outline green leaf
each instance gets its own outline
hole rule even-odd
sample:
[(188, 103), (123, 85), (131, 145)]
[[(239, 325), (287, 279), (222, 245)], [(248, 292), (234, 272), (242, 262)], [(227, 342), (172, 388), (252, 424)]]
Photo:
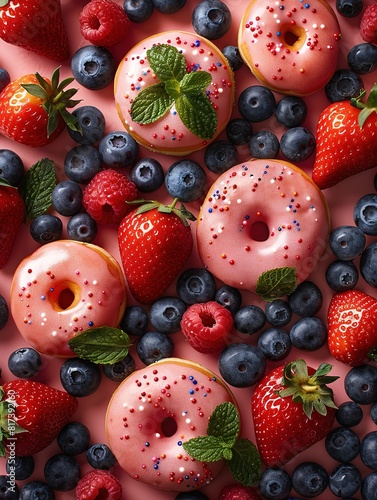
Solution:
[(169, 96), (171, 96), (174, 100), (178, 98), (181, 93), (181, 89), (180, 84), (178, 80), (172, 79), (174, 80), (168, 80), (165, 84), (165, 89)]
[(181, 91), (187, 95), (197, 95), (204, 92), (210, 84), (212, 80), (210, 73), (203, 71), (197, 71), (189, 73), (185, 74), (185, 75), (180, 83)]
[(54, 163), (47, 158), (44, 158), (39, 161), (30, 168), (26, 173), (20, 186), (20, 193), (24, 200), (26, 208), (26, 214), (29, 219), (33, 219), (40, 215), (44, 214), (50, 207), (52, 203), (52, 192), (56, 184), (56, 177)]
[(39, 85), (35, 84), (22, 84), (21, 86), (30, 94), (41, 99), (47, 99), (47, 94), (45, 90)]
[(97, 364), (113, 364), (123, 359), (127, 356), (131, 343), (128, 335), (122, 330), (117, 328), (103, 326), (105, 327), (92, 328), (85, 331), (81, 334), (71, 339), (68, 343), (71, 349), (75, 352), (78, 357), (91, 361)]
[(233, 445), (235, 442), (238, 436), (240, 428), (239, 414), (236, 406), (228, 401), (217, 406), (210, 416), (207, 432), (207, 434), (220, 438), (227, 444)]
[(214, 136), (217, 126), (217, 118), (216, 113), (209, 99), (204, 94), (198, 95), (191, 95), (182, 94), (175, 102), (176, 109), (183, 123), (192, 133), (201, 138), (209, 140)]
[(183, 444), (184, 449), (188, 454), (197, 460), (205, 462), (212, 462), (222, 460), (224, 457), (224, 446), (220, 439), (214, 436), (198, 436), (200, 437), (193, 438)]
[(158, 78), (163, 82), (174, 79), (180, 81), (186, 73), (186, 63), (184, 58), (177, 48), (167, 44), (159, 44), (161, 45), (156, 45), (147, 51), (147, 58), (150, 65)]
[(166, 92), (164, 83), (159, 83), (150, 86), (141, 91), (134, 100), (131, 106), (131, 114), (132, 120), (138, 123), (145, 124), (152, 123), (165, 115), (174, 103), (174, 99)]
[(292, 293), (295, 289), (297, 285), (296, 272), (295, 267), (281, 267), (272, 269), (261, 274), (258, 280), (256, 288), (256, 293), (260, 295), (265, 301), (271, 301), (281, 297)]
[(257, 483), (260, 477), (262, 465), (261, 459), (256, 447), (249, 439), (238, 439), (232, 448), (232, 458), (227, 463), (230, 470), (234, 478), (242, 484), (246, 486), (251, 486), (256, 483)]

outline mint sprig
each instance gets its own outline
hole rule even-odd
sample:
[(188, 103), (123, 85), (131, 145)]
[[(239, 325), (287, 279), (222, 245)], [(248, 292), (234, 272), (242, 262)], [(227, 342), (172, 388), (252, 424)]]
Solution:
[(296, 269), (295, 267), (279, 267), (266, 271), (259, 276), (256, 287), (256, 293), (260, 295), (264, 300), (269, 302), (281, 297), (291, 294), (297, 286)]
[(203, 139), (210, 139), (214, 136), (217, 126), (217, 117), (214, 109), (206, 94), (206, 90), (212, 79), (210, 73), (203, 71), (197, 71), (187, 72), (185, 59), (176, 47), (167, 44), (155, 45), (147, 51), (147, 57), (151, 68), (160, 81), (141, 90), (132, 103), (131, 108), (131, 119), (137, 123), (146, 124), (155, 122), (167, 113), (174, 105), (175, 109), (183, 123), (192, 133)]
[(240, 426), (240, 419), (238, 411), (234, 404), (229, 402), (225, 402), (217, 406), (210, 417), (207, 429), (207, 436), (200, 436), (189, 440), (183, 443), (184, 450), (197, 460), (208, 462), (225, 460), (234, 478), (245, 486), (250, 486), (256, 483), (260, 478), (262, 464), (261, 459), (256, 447), (250, 440), (243, 438), (239, 438)]

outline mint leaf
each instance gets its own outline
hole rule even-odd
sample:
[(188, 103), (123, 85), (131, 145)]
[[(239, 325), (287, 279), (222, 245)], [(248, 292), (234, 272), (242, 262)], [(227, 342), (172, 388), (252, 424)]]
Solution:
[(30, 168), (26, 173), (20, 185), (20, 193), (25, 203), (26, 210), (26, 214), (29, 219), (33, 219), (40, 215), (44, 214), (50, 207), (52, 203), (52, 192), (56, 184), (56, 177), (54, 163), (47, 158), (44, 158), (39, 161)]
[(165, 82), (165, 89), (169, 96), (171, 96), (174, 100), (178, 98), (181, 93), (181, 89), (179, 81), (172, 79), (174, 80), (169, 80)]
[(214, 436), (221, 439), (226, 443), (232, 445), (234, 444), (238, 436), (240, 428), (239, 415), (236, 406), (230, 402), (226, 402), (217, 406), (210, 417), (207, 431), (208, 435)]
[(265, 301), (271, 301), (281, 297), (292, 293), (295, 289), (297, 285), (296, 275), (296, 271), (295, 267), (281, 267), (272, 269), (261, 274), (258, 280), (256, 288), (256, 293), (260, 295)]
[(191, 456), (197, 460), (208, 462), (218, 461), (224, 459), (224, 451), (227, 447), (225, 445), (222, 440), (214, 436), (198, 436), (200, 437), (193, 438), (183, 444), (184, 450)]
[(262, 464), (260, 456), (255, 445), (249, 439), (238, 439), (232, 448), (232, 458), (226, 462), (234, 478), (245, 486), (250, 486), (258, 482), (260, 477)]
[(147, 58), (150, 65), (158, 78), (163, 82), (174, 79), (180, 81), (186, 73), (186, 63), (184, 58), (177, 48), (167, 44), (159, 44), (161, 45), (156, 45), (147, 51)]
[(200, 71), (196, 71), (189, 73), (185, 74), (180, 84), (182, 93), (184, 93), (187, 95), (197, 95), (204, 92), (210, 84), (212, 80), (211, 76), (208, 72)]
[(142, 90), (136, 97), (131, 106), (131, 114), (132, 120), (138, 123), (145, 124), (152, 123), (162, 117), (170, 109), (174, 102), (174, 99), (167, 93), (164, 83), (157, 83)]
[(176, 109), (184, 125), (195, 135), (203, 139), (211, 139), (215, 134), (217, 126), (217, 119), (215, 111), (209, 99), (204, 94), (196, 95), (189, 95), (183, 94), (175, 102)]
[(129, 348), (132, 344), (127, 333), (117, 328), (104, 326), (95, 328), (88, 329), (81, 334), (71, 339), (68, 343), (70, 347), (78, 357), (91, 361), (97, 364), (113, 364), (123, 359), (127, 356)]

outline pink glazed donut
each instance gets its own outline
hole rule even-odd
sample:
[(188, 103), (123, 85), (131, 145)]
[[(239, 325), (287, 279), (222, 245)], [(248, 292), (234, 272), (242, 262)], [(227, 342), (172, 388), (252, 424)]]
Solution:
[(230, 286), (255, 292), (258, 279), (263, 272), (280, 267), (295, 267), (297, 283), (306, 279), (312, 272), (325, 251), (330, 229), (330, 213), (325, 197), (312, 180), (303, 170), (287, 161), (275, 160), (253, 160), (234, 166), (221, 175), (211, 187), (202, 205), (198, 216), (196, 237), (199, 255), (205, 267), (219, 279)]
[(252, 0), (246, 8), (240, 24), (238, 39), (240, 54), (256, 78), (264, 85), (277, 92), (302, 96), (311, 94), (323, 88), (333, 75), (336, 69), (340, 51), (341, 32), (337, 18), (331, 6), (324, 0), (257, 0)]
[(156, 488), (177, 491), (189, 491), (206, 485), (216, 478), (225, 465), (224, 461), (205, 463), (195, 460), (184, 451), (182, 443), (192, 438), (207, 435), (208, 420), (217, 405), (226, 402), (231, 402), (238, 408), (235, 400), (229, 388), (215, 373), (194, 362), (176, 358), (167, 358), (134, 372), (125, 379), (115, 391), (108, 405), (105, 426), (109, 445), (118, 462), (119, 466), (133, 478)]
[(72, 357), (76, 354), (69, 348), (68, 341), (89, 328), (103, 326), (118, 326), (123, 315), (126, 305), (126, 287), (121, 269), (116, 259), (105, 250), (95, 245), (68, 240), (60, 240), (43, 245), (20, 263), (14, 274), (11, 287), (10, 304), (12, 316), (20, 333), (29, 344), (42, 354), (64, 357)]

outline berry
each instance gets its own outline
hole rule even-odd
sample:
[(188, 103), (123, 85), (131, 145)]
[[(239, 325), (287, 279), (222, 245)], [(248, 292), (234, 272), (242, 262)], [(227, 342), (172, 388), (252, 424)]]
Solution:
[(241, 118), (236, 118), (229, 121), (226, 127), (226, 134), (228, 139), (233, 145), (238, 146), (246, 144), (250, 141), (253, 131), (252, 126), (245, 120)]
[(48, 213), (46, 214), (40, 215), (33, 219), (29, 227), (31, 237), (38, 243), (42, 245), (50, 242), (59, 240), (61, 238), (63, 230), (63, 224), (60, 218), (54, 215)]
[(111, 473), (107, 471), (98, 469), (99, 470), (94, 470), (87, 473), (81, 478), (76, 487), (76, 500), (95, 500), (103, 496), (109, 500), (120, 500), (122, 497), (122, 486), (119, 480)]
[(212, 172), (216, 174), (221, 174), (226, 171), (230, 168), (238, 163), (238, 156), (236, 147), (230, 142), (223, 140), (213, 141), (205, 150), (204, 157), (204, 162), (207, 168)]
[(242, 117), (249, 122), (254, 123), (266, 120), (274, 114), (276, 107), (276, 102), (274, 94), (266, 87), (259, 85), (254, 85), (248, 87), (241, 92), (238, 99), (238, 109)]
[(116, 70), (116, 66), (114, 58), (108, 48), (91, 45), (80, 47), (73, 55), (71, 61), (71, 70), (74, 77), (82, 86), (90, 90), (97, 91), (105, 88), (113, 82)]
[(154, 9), (153, 0), (124, 0), (123, 7), (128, 17), (132, 22), (137, 23), (142, 23), (149, 19), (153, 13)]
[(361, 43), (351, 48), (347, 55), (347, 62), (350, 69), (356, 73), (361, 75), (368, 74), (374, 72), (377, 67), (377, 47), (371, 43)]
[(17, 484), (15, 483), (14, 485), (10, 483), (8, 475), (0, 475), (0, 489), (1, 499), (4, 500), (18, 500), (19, 498), (19, 489)]
[(249, 141), (248, 146), (252, 157), (260, 159), (276, 158), (278, 154), (280, 146), (279, 141), (276, 135), (272, 132), (268, 130), (260, 130), (252, 135), (251, 139)]
[(360, 14), (363, 8), (363, 1), (361, 0), (336, 0), (336, 9), (339, 14), (344, 17), (349, 18), (355, 17), (359, 14)]
[(94, 45), (104, 47), (110, 47), (124, 40), (127, 34), (129, 24), (129, 20), (123, 8), (112, 0), (92, 0), (84, 6), (79, 16), (80, 30), (83, 37)]
[(0, 330), (2, 330), (6, 325), (8, 321), (9, 317), (9, 309), (5, 298), (1, 295), (0, 296)]
[(78, 358), (70, 358), (63, 363), (60, 370), (60, 380), (65, 390), (70, 394), (77, 397), (82, 397), (87, 396), (95, 392), (99, 387), (101, 379), (101, 373), (99, 367), (90, 361)]
[(119, 381), (123, 380), (130, 374), (135, 370), (135, 362), (132, 356), (128, 353), (126, 357), (119, 361), (115, 363), (111, 364), (107, 364), (103, 366), (103, 370), (106, 377), (114, 381)]
[(17, 480), (25, 480), (29, 478), (34, 472), (35, 464), (33, 456), (15, 456), (9, 455), (6, 464), (6, 469), (7, 473), (13, 476)]
[(293, 293), (289, 295), (288, 299), (288, 303), (293, 313), (303, 317), (308, 316), (312, 316), (316, 314), (321, 309), (323, 301), (323, 296), (321, 291), (318, 286), (314, 283), (310, 281), (306, 280), (299, 284)]
[(240, 308), (242, 301), (242, 296), (240, 291), (236, 288), (227, 285), (223, 285), (215, 292), (214, 300), (227, 309), (233, 314)]
[(130, 179), (135, 185), (139, 192), (151, 192), (156, 191), (163, 185), (165, 173), (160, 162), (153, 158), (142, 158), (134, 164), (130, 171)]
[(240, 388), (251, 387), (261, 380), (265, 373), (266, 367), (266, 360), (260, 349), (256, 346), (243, 343), (237, 343), (226, 346), (221, 352), (218, 359), (218, 367), (221, 375), (228, 384), (234, 387)]
[(377, 37), (376, 33), (377, 27), (377, 4), (372, 4), (367, 6), (364, 11), (360, 23), (360, 33), (363, 39), (367, 42), (377, 44)]
[(104, 136), (106, 122), (103, 113), (96, 107), (87, 105), (76, 108), (71, 114), (76, 117), (81, 131), (74, 131), (67, 127), (67, 132), (76, 143), (86, 145), (91, 145), (96, 143), (101, 140)]
[(137, 189), (134, 183), (125, 175), (113, 169), (109, 169), (98, 172), (84, 189), (83, 196), (83, 206), (90, 216), (99, 224), (119, 224), (126, 214), (132, 210), (132, 206), (128, 202), (137, 199)]
[(127, 131), (115, 131), (107, 134), (99, 143), (99, 153), (104, 164), (108, 167), (115, 169), (128, 167), (134, 164), (139, 154), (139, 148), (138, 144), (132, 136)]
[(368, 468), (377, 471), (377, 431), (369, 431), (362, 439), (360, 445), (360, 457), (362, 461)]
[(207, 181), (206, 173), (198, 163), (189, 159), (184, 159), (174, 162), (168, 169), (165, 176), (165, 186), (167, 191), (172, 198), (178, 198), (178, 200), (184, 203), (193, 202), (198, 200), (206, 193)]
[(34, 349), (30, 347), (24, 347), (16, 350), (11, 353), (8, 359), (8, 367), (12, 374), (16, 377), (25, 379), (30, 378), (34, 376), (38, 373), (41, 368), (42, 364), (42, 360), (40, 354)]
[(12, 151), (8, 149), (0, 149), (0, 179), (4, 179), (10, 184), (15, 187), (19, 185), (24, 175), (25, 170), (23, 162), (19, 155)]
[(264, 312), (259, 306), (255, 305), (245, 305), (240, 308), (235, 314), (234, 319), (234, 325), (237, 331), (246, 334), (250, 335), (257, 332), (262, 329), (266, 322), (266, 317)]
[(129, 305), (126, 309), (120, 324), (121, 329), (129, 335), (134, 336), (139, 336), (143, 335), (146, 331), (148, 324), (149, 319), (147, 311), (142, 306), (138, 305)]
[(307, 128), (300, 126), (296, 127), (293, 127), (289, 129), (281, 136), (280, 143), (281, 152), (288, 161), (297, 162), (301, 162), (306, 160), (314, 153), (316, 146), (316, 141), (314, 136)]
[(187, 492), (183, 492), (179, 493), (176, 495), (174, 500), (209, 500), (209, 497), (202, 492), (197, 490), (192, 490), (194, 491)]
[(277, 467), (275, 468), (266, 468), (262, 473), (259, 482), (259, 489), (264, 498), (271, 500), (285, 500), (289, 494), (292, 487), (292, 483), (290, 475), (282, 468)]
[(346, 464), (340, 464), (330, 473), (329, 478), (329, 487), (332, 493), (338, 497), (344, 498), (346, 497), (348, 498), (357, 493), (360, 488), (362, 480), (362, 476), (358, 468), (353, 464), (350, 463)]
[(322, 319), (315, 317), (303, 317), (296, 321), (291, 328), (289, 334), (292, 343), (296, 348), (308, 351), (314, 351), (319, 349), (327, 343), (327, 328)]
[(344, 381), (344, 385), (346, 393), (351, 400), (361, 405), (367, 405), (375, 403), (377, 400), (377, 367), (368, 364), (364, 365), (355, 366), (350, 369), (346, 375)]
[(286, 95), (280, 99), (276, 106), (275, 113), (276, 118), (280, 124), (287, 128), (291, 128), (301, 126), (305, 120), (307, 116), (307, 106), (305, 101), (301, 97), (297, 96), (290, 95)]
[(155, 362), (173, 356), (174, 344), (170, 337), (164, 333), (153, 331), (148, 331), (140, 337), (137, 343), (137, 353), (140, 359), (145, 365), (149, 365)]
[(295, 491), (300, 495), (310, 497), (318, 496), (325, 491), (328, 485), (328, 474), (324, 467), (317, 463), (313, 462), (303, 462), (296, 466), (292, 473), (291, 480), (292, 478), (292, 485)]
[(8, 71), (4, 68), (0, 68), (0, 92), (9, 84), (11, 80)]
[(363, 196), (356, 202), (353, 213), (353, 218), (356, 225), (364, 234), (373, 236), (377, 236), (377, 194), (371, 193)]
[(266, 320), (273, 326), (278, 327), (282, 327), (287, 325), (291, 321), (292, 315), (292, 310), (288, 302), (282, 299), (277, 299), (266, 303), (265, 312)]
[(242, 68), (244, 64), (243, 60), (240, 54), (240, 52), (238, 46), (230, 45), (228, 45), (222, 49), (222, 53), (226, 58), (233, 72), (235, 72)]
[(67, 234), (70, 239), (86, 243), (89, 243), (93, 241), (97, 235), (98, 229), (96, 221), (87, 213), (79, 213), (72, 216), (69, 220), (67, 224)]
[(363, 500), (376, 500), (377, 498), (377, 472), (373, 472), (369, 474), (368, 474), (363, 478), (361, 486), (361, 493)]
[(94, 175), (100, 171), (102, 167), (101, 159), (97, 149), (90, 145), (78, 145), (71, 149), (67, 154), (64, 161), (64, 171), (66, 176), (71, 180), (81, 184), (81, 183), (85, 184), (91, 180)]
[(284, 329), (276, 327), (272, 327), (263, 331), (259, 336), (257, 345), (267, 359), (274, 361), (278, 361), (286, 358), (291, 351), (292, 343), (289, 335)]
[(225, 346), (232, 329), (233, 323), (233, 318), (230, 311), (215, 301), (208, 301), (210, 302), (191, 304), (183, 314), (180, 326), (183, 334), (188, 342), (195, 350), (204, 354), (218, 352)]
[(59, 182), (54, 188), (52, 194), (52, 204), (54, 208), (60, 215), (67, 216), (71, 216), (79, 212), (82, 208), (82, 199), (83, 195), (81, 187), (77, 182), (69, 179)]
[(216, 282), (212, 274), (207, 270), (203, 268), (189, 268), (182, 272), (177, 279), (176, 290), (178, 297), (187, 304), (202, 303), (214, 300), (216, 290)]
[(370, 286), (377, 287), (377, 269), (376, 265), (377, 251), (377, 242), (373, 242), (365, 248), (361, 255), (360, 262), (360, 272), (363, 278)]
[(331, 263), (330, 263), (326, 270), (325, 277), (327, 283), (329, 287), (336, 291), (342, 291), (349, 290), (355, 288), (359, 278), (359, 274), (358, 270), (356, 266), (352, 261), (347, 261), (337, 260)]
[(330, 233), (329, 242), (330, 249), (338, 259), (345, 261), (352, 260), (360, 254), (364, 248), (366, 241), (366, 236), (358, 227), (354, 226), (343, 225), (336, 228)]
[(72, 456), (61, 453), (54, 455), (48, 459), (44, 467), (44, 474), (46, 483), (54, 490), (63, 491), (69, 491), (76, 487), (80, 478), (80, 467), (77, 461)]
[[(241, 485), (242, 484), (236, 483), (238, 484), (231, 484), (224, 486), (221, 490), (219, 495), (218, 500), (260, 500), (260, 496), (255, 489)], [(186, 500), (191, 500), (188, 496)], [(178, 500), (178, 497), (175, 499)]]
[(116, 459), (114, 455), (110, 449), (106, 444), (102, 443), (95, 443), (88, 448), (86, 453), (86, 457), (88, 462), (93, 468), (98, 469), (108, 470), (112, 468), (116, 463)]
[(337, 427), (332, 429), (325, 439), (325, 448), (330, 457), (339, 462), (346, 463), (350, 462), (358, 456), (360, 449), (360, 440), (355, 431), (348, 427)]
[(20, 491), (19, 495), (18, 500), (33, 500), (37, 499), (50, 500), (55, 500), (55, 495), (53, 490), (46, 482), (38, 480), (33, 480), (23, 485)]
[(168, 334), (177, 333), (180, 329), (180, 322), (184, 313), (186, 310), (186, 304), (180, 299), (176, 297), (165, 296), (158, 299), (152, 304), (149, 313), (149, 321), (156, 330), (162, 333)]
[(346, 100), (349, 100), (353, 97), (357, 97), (362, 89), (364, 88), (363, 81), (359, 75), (351, 70), (347, 69), (341, 69), (336, 71), (325, 87), (325, 94), (330, 103)]
[(337, 421), (341, 426), (346, 427), (353, 427), (357, 425), (362, 421), (363, 417), (363, 411), (360, 405), (352, 401), (345, 401), (339, 405), (335, 415)]
[(377, 423), (377, 402), (373, 403), (370, 409), (370, 416), (372, 420), (376, 425)]
[(79, 422), (69, 422), (62, 428), (57, 437), (57, 443), (61, 451), (66, 454), (71, 455), (78, 455), (86, 451), (90, 444), (90, 433), (88, 428), (83, 424)]
[(186, 0), (152, 0), (153, 5), (156, 10), (164, 14), (169, 14), (167, 15), (173, 14), (178, 12), (185, 6), (186, 2)]
[(197, 34), (211, 40), (219, 39), (227, 33), (231, 27), (232, 19), (231, 13), (228, 7), (224, 3), (219, 0), (202, 0), (194, 9), (192, 13), (192, 19), (191, 19), (193, 28)]

